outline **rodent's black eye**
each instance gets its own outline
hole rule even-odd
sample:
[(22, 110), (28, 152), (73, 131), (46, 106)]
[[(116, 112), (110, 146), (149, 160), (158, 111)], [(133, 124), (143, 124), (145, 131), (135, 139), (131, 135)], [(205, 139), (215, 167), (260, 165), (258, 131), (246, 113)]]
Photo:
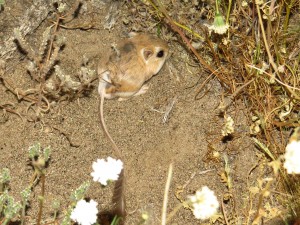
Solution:
[(164, 51), (162, 50), (157, 53), (157, 57), (162, 58), (164, 55)]

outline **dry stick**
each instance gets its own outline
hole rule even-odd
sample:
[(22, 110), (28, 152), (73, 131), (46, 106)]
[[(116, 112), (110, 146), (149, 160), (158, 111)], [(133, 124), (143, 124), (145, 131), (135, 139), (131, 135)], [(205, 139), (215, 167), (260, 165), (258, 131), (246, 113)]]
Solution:
[(285, 122), (277, 121), (273, 120), (272, 123), (278, 127), (298, 127), (300, 126), (300, 122), (299, 124), (298, 119), (294, 119), (294, 120), (287, 121)]
[(198, 88), (197, 88), (195, 97), (193, 98), (196, 100), (198, 100), (202, 98), (202, 96), (198, 98), (198, 96), (200, 93), (203, 87), (207, 84), (214, 74), (212, 72)]
[[(72, 10), (68, 13), (64, 15), (56, 14), (57, 18), (55, 24), (53, 34), (51, 39), (46, 59), (46, 62), (42, 65), (48, 67), (50, 62), (52, 51), (54, 49), (54, 53), (55, 55), (55, 51), (54, 46), (53, 48), (55, 38), (56, 38), (57, 33), (59, 25), (60, 27), (60, 22), (65, 19), (66, 19), (66, 17), (70, 15), (77, 9), (79, 4), (80, 4), (80, 1), (77, 1)], [(46, 75), (47, 71), (45, 74), (41, 74), (40, 72), (44, 70), (43, 69), (41, 65), (39, 66), (39, 77), (41, 78), (41, 82), (40, 87), (38, 99), (37, 106), (38, 109), (37, 114), (39, 114), (41, 107), (42, 99), (46, 99), (46, 103), (47, 102), (49, 101), (44, 97), (42, 93), (43, 91), (44, 85), (46, 81)], [(57, 50), (56, 54), (57, 54), (59, 50)], [(50, 105), (48, 104), (47, 104), (48, 106)], [(50, 107), (47, 109), (48, 110)]]
[[(26, 91), (19, 90), (18, 88), (13, 87), (13, 85), (5, 79), (2, 77), (1, 76), (0, 80), (3, 84), (5, 88), (12, 93), (19, 99), (17, 100), (21, 100), (21, 99), (29, 102), (32, 104), (34, 104), (38, 102), (38, 99), (29, 96), (27, 95), (34, 94), (36, 93), (31, 91), (35, 91), (35, 89), (30, 89)], [(43, 112), (47, 112), (49, 110), (50, 106), (50, 104), (46, 97), (42, 96), (42, 99), (45, 101), (46, 105), (46, 109), (43, 109), (41, 106), (40, 108)], [(21, 117), (20, 114), (19, 116)], [(33, 93), (30, 93), (31, 92)]]
[[(66, 16), (61, 16), (60, 14), (56, 14), (57, 18), (55, 22), (54, 29), (52, 37), (50, 41), (50, 43), (46, 59), (46, 64), (45, 62), (44, 66), (48, 66), (48, 63), (50, 63), (51, 53), (52, 55), (52, 50), (54, 49), (53, 44), (54, 46), (54, 41), (56, 37), (58, 29), (58, 28), (60, 25), (61, 20), (63, 20), (68, 14), (64, 15)], [(41, 78), (41, 83), (40, 87), (38, 103), (37, 104), (38, 108), (40, 108), (39, 105), (40, 107), (43, 97), (43, 93), (42, 95), (44, 83), (46, 82), (46, 74), (39, 74), (39, 75)], [(40, 65), (39, 71), (42, 71), (43, 69)], [(79, 1), (77, 1), (77, 4), (79, 4)]]
[(172, 177), (173, 165), (173, 163), (170, 163), (168, 173), (167, 181), (165, 187), (164, 197), (162, 211), (162, 220), (161, 224), (164, 225), (165, 225), (167, 220), (166, 221), (167, 212), (168, 196), (168, 194), (169, 190)]
[[(229, 224), (226, 213), (224, 204), (223, 200), (221, 201), (222, 211), (226, 225), (230, 225)], [(223, 198), (224, 200), (224, 196), (223, 194)]]
[(57, 15), (57, 19), (55, 23), (53, 35), (50, 41), (50, 43), (46, 60), (49, 61), (51, 56), (52, 51), (55, 37), (56, 37), (57, 29), (58, 31), (59, 24), (62, 18), (61, 19), (60, 15)]
[[(18, 100), (23, 99), (26, 101), (33, 103), (34, 102), (38, 102), (38, 99), (32, 97), (28, 97), (28, 95), (33, 94), (34, 94), (39, 90), (37, 89), (31, 89), (24, 91), (14, 87), (7, 79), (4, 79), (1, 75), (0, 79), (0, 83), (1, 81), (5, 88), (16, 96), (17, 96)], [(40, 109), (44, 112), (48, 111), (50, 107), (50, 104), (46, 97), (42, 96), (42, 99), (45, 101), (46, 105), (46, 109), (43, 109), (41, 106)], [(23, 119), (18, 113), (15, 114), (17, 114)], [(21, 94), (21, 99), (20, 97)]]
[(76, 147), (76, 148), (80, 146), (80, 144), (76, 142), (73, 141), (73, 139), (72, 135), (68, 134), (63, 128), (60, 128), (56, 126), (53, 126), (53, 130), (54, 129), (60, 132), (60, 134), (64, 135), (68, 141), (70, 145), (70, 146), (75, 147)]
[[(300, 91), (300, 88), (294, 87), (287, 84), (286, 84), (278, 79), (276, 78), (273, 79), (283, 86), (286, 86), (284, 87)], [(257, 67), (252, 65), (247, 65), (248, 67), (253, 68), (259, 71), (260, 72), (265, 74), (271, 77), (272, 75), (266, 72), (260, 68)], [(300, 99), (300, 97), (296, 95), (297, 99)]]
[(2, 77), (0, 80), (1, 81), (2, 79), (2, 82), (5, 87), (9, 91), (18, 97), (18, 100), (20, 100), (19, 95), (21, 95), (23, 99), (29, 102), (33, 102), (37, 101), (37, 99), (30, 97), (28, 97), (26, 93), (25, 95), (23, 91), (21, 92), (15, 91), (18, 89), (14, 87), (13, 86), (13, 85), (5, 79)]
[(4, 107), (8, 104), (3, 104), (2, 106), (0, 103), (0, 108), (1, 108), (6, 111), (17, 115), (22, 119), (23, 122), (24, 120), (20, 113), (14, 110), (10, 109), (6, 107)]
[(267, 41), (265, 32), (262, 19), (259, 6), (260, 5), (256, 4), (257, 14), (258, 12), (259, 21), (261, 29), (264, 42), (265, 46), (269, 59), (270, 63), (277, 74), (278, 70), (277, 66), (274, 62), (274, 60), (270, 52), (270, 51)]

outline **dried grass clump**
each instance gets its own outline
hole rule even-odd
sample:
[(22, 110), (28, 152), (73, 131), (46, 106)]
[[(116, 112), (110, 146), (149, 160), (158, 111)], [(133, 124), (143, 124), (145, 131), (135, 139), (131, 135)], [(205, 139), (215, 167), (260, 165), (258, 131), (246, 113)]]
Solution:
[[(286, 146), (286, 139), (280, 131), (288, 130), (300, 125), (299, 118), (300, 97), (299, 54), (300, 50), (299, 33), (300, 28), (299, 7), (294, 0), (277, 2), (271, 1), (267, 3), (259, 2), (255, 3), (246, 1), (240, 2), (222, 2), (218, 7), (219, 13), (224, 15), (226, 23), (230, 25), (228, 32), (222, 35), (209, 31), (205, 25), (211, 23), (215, 13), (215, 2), (185, 1), (154, 1), (148, 0), (143, 2), (133, 1), (133, 14), (126, 16), (126, 21), (130, 23), (135, 29), (139, 30), (146, 26), (150, 30), (160, 24), (168, 25), (179, 34), (185, 44), (194, 54), (206, 71), (216, 76), (226, 91), (229, 102), (220, 109), (224, 114), (234, 100), (242, 99), (251, 113), (250, 119), (252, 124), (250, 133), (269, 145), (274, 155), (283, 151), (283, 147)], [(137, 17), (136, 22), (130, 17)], [(279, 135), (273, 135), (279, 130)]]

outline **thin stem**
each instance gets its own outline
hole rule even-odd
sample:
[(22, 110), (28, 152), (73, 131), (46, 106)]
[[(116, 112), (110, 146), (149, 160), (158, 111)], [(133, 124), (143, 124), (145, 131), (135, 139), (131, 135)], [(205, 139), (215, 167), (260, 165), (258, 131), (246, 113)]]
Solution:
[(268, 56), (270, 63), (272, 66), (276, 74), (278, 71), (277, 65), (274, 62), (274, 60), (271, 54), (269, 46), (267, 40), (264, 28), (262, 19), (259, 6), (260, 5), (256, 4), (256, 7), (259, 19), (259, 23), (260, 25), (263, 38), (265, 46)]
[(259, 219), (262, 217), (261, 212), (260, 214), (261, 210), (261, 209), (263, 205), (263, 199), (268, 196), (268, 193), (270, 189), (271, 185), (275, 179), (270, 179), (272, 180), (269, 180), (265, 188), (266, 189), (263, 189), (259, 197), (259, 201), (256, 213), (254, 218), (255, 218), (252, 223), (252, 225), (254, 224), (258, 224)]
[(8, 218), (7, 217), (3, 223), (1, 223), (1, 225), (5, 225), (10, 222), (10, 219)]
[(38, 214), (37, 225), (40, 225), (41, 223), (42, 216), (43, 210), (44, 197), (45, 193), (45, 174), (42, 174), (41, 177), (41, 196), (39, 196), (40, 200), (39, 198), (39, 210)]
[(23, 204), (22, 208), (21, 221), (21, 225), (24, 225), (25, 223), (25, 214), (26, 210), (25, 212), (26, 208), (26, 201), (24, 201)]
[(229, 4), (226, 17), (226, 24), (229, 24), (229, 18), (232, 4), (232, 0), (229, 0)]
[(56, 20), (54, 28), (53, 35), (51, 39), (49, 47), (47, 56), (46, 60), (49, 61), (50, 59), (53, 47), (53, 45), (56, 35), (60, 22), (61, 18), (60, 15), (57, 15), (57, 20)]
[(162, 210), (162, 223), (160, 224), (165, 225), (167, 221), (166, 219), (167, 211), (168, 195), (169, 190), (172, 177), (173, 165), (173, 164), (172, 162), (169, 166), (167, 181), (165, 187), (164, 198)]
[(214, 1), (216, 2), (216, 14), (219, 14), (219, 4), (218, 0)]
[[(295, 0), (291, 0), (290, 4), (287, 4), (286, 2), (286, 14), (284, 23), (283, 32), (285, 34), (287, 34), (287, 32), (289, 21), (291, 9), (293, 6), (295, 2)], [(288, 36), (284, 35), (284, 47), (286, 47), (286, 37)]]
[(196, 37), (202, 40), (203, 42), (205, 40), (202, 36), (190, 29), (184, 25), (181, 24), (175, 21), (173, 21), (174, 23), (175, 24), (179, 27), (187, 31)]

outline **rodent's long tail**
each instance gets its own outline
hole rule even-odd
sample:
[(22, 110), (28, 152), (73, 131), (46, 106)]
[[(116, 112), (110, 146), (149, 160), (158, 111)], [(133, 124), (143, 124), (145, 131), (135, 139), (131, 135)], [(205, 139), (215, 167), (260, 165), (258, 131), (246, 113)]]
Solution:
[(116, 154), (118, 158), (122, 159), (122, 153), (119, 148), (118, 148), (116, 144), (109, 133), (104, 120), (104, 114), (103, 110), (104, 106), (104, 95), (105, 89), (103, 89), (102, 92), (103, 92), (100, 96), (99, 110), (100, 114), (100, 120), (101, 126), (105, 134), (112, 144), (113, 147)]
[[(114, 206), (113, 212), (113, 215), (116, 215), (121, 218), (120, 222), (118, 224), (122, 225), (124, 223), (126, 215), (125, 194), (125, 175), (124, 166), (115, 184), (114, 191), (112, 199), (112, 202)], [(103, 110), (104, 106), (104, 101), (105, 89), (101, 90), (99, 106), (99, 113), (101, 126), (105, 134), (112, 144), (114, 149), (115, 153), (119, 159), (123, 161), (122, 153), (110, 135), (107, 129), (104, 119), (104, 114)]]

